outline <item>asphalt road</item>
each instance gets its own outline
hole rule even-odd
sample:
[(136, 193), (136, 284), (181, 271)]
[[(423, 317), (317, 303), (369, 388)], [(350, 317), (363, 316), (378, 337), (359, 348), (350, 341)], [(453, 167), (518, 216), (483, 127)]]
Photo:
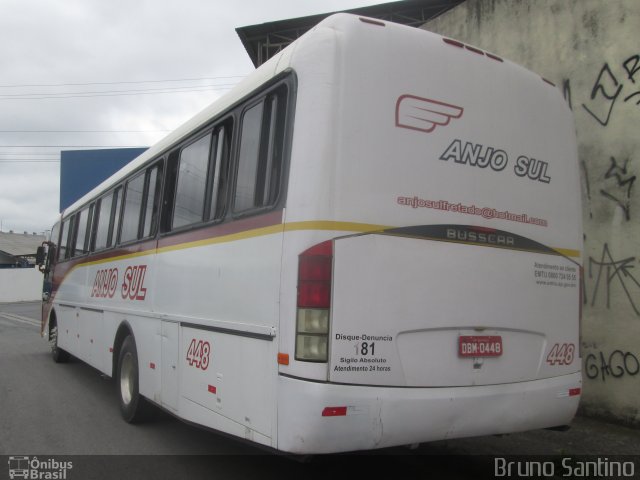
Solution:
[[(260, 449), (235, 439), (186, 424), (159, 410), (151, 421), (140, 425), (130, 425), (121, 420), (114, 383), (95, 369), (75, 359), (66, 364), (54, 364), (47, 342), (39, 336), (39, 302), (13, 304), (0, 304), (0, 478), (8, 478), (11, 457), (23, 456), (36, 457), (40, 463), (51, 459), (73, 462), (73, 468), (67, 471), (66, 479), (149, 478), (224, 478), (245, 479), (284, 478), (323, 479), (356, 468), (374, 478), (382, 474), (381, 466), (404, 472), (403, 478), (427, 478), (436, 472), (448, 479), (470, 478), (457, 460), (442, 457), (437, 460), (406, 448), (375, 451), (372, 455), (317, 457), (305, 462)], [(477, 470), (475, 466), (470, 466), (472, 472)]]
[(151, 421), (140, 425), (130, 425), (121, 420), (114, 383), (95, 369), (75, 359), (66, 364), (55, 364), (51, 359), (49, 347), (39, 334), (40, 303), (0, 304), (0, 479), (9, 477), (9, 470), (19, 456), (44, 462), (49, 460), (73, 462), (73, 468), (67, 471), (64, 480), (89, 479), (192, 479), (205, 478), (330, 480), (333, 476), (365, 478), (388, 478), (390, 474), (404, 479), (419, 478), (472, 479), (493, 478), (495, 456), (512, 455), (585, 455), (640, 454), (640, 431), (577, 417), (570, 432), (535, 431), (505, 436), (450, 440), (422, 445), (416, 450), (397, 448), (344, 456), (318, 456), (306, 462), (267, 451), (229, 437), (189, 425), (159, 410)]

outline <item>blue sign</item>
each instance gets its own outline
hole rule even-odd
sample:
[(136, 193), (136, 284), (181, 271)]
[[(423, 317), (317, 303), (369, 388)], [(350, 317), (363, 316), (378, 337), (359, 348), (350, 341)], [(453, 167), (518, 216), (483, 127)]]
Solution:
[(123, 148), (119, 149), (83, 150), (61, 151), (60, 192), (60, 211), (62, 211), (120, 169), (144, 152), (147, 148)]

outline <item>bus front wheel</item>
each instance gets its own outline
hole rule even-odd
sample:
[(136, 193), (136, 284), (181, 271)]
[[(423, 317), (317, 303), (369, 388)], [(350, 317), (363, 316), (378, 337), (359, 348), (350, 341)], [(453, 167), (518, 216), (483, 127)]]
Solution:
[(52, 357), (55, 363), (64, 363), (68, 362), (70, 358), (70, 354), (66, 351), (62, 349), (58, 346), (58, 328), (57, 323), (52, 323), (50, 331), (49, 341), (51, 349)]
[(118, 371), (117, 382), (119, 393), (120, 407), (121, 413), (125, 421), (129, 423), (137, 423), (146, 419), (147, 417), (149, 406), (144, 398), (140, 395), (139, 388), (139, 373), (137, 351), (135, 342), (132, 336), (127, 336), (124, 341), (120, 350), (118, 362)]

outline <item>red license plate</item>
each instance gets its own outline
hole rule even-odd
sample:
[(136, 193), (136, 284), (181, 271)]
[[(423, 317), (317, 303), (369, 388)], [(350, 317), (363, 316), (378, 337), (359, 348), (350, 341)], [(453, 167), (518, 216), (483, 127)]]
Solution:
[(502, 355), (503, 351), (502, 336), (459, 336), (458, 351), (460, 357), (496, 357)]

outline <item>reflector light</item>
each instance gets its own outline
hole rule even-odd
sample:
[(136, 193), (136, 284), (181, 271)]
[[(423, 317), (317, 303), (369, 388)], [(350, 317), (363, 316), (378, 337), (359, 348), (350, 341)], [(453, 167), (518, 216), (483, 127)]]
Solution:
[(278, 364), (283, 365), (289, 365), (289, 355), (285, 353), (278, 353), (277, 360)]
[(576, 388), (569, 389), (569, 396), (576, 396), (581, 394), (581, 388), (578, 387)]
[(155, 363), (151, 362), (149, 365), (150, 369), (155, 369), (156, 367)]
[(208, 385), (208, 391), (209, 393), (216, 394), (217, 390), (215, 386), (211, 385)]
[(347, 412), (347, 407), (345, 406), (341, 406), (343, 407), (325, 407), (322, 412), (322, 416), (325, 417), (342, 416), (346, 416)]

